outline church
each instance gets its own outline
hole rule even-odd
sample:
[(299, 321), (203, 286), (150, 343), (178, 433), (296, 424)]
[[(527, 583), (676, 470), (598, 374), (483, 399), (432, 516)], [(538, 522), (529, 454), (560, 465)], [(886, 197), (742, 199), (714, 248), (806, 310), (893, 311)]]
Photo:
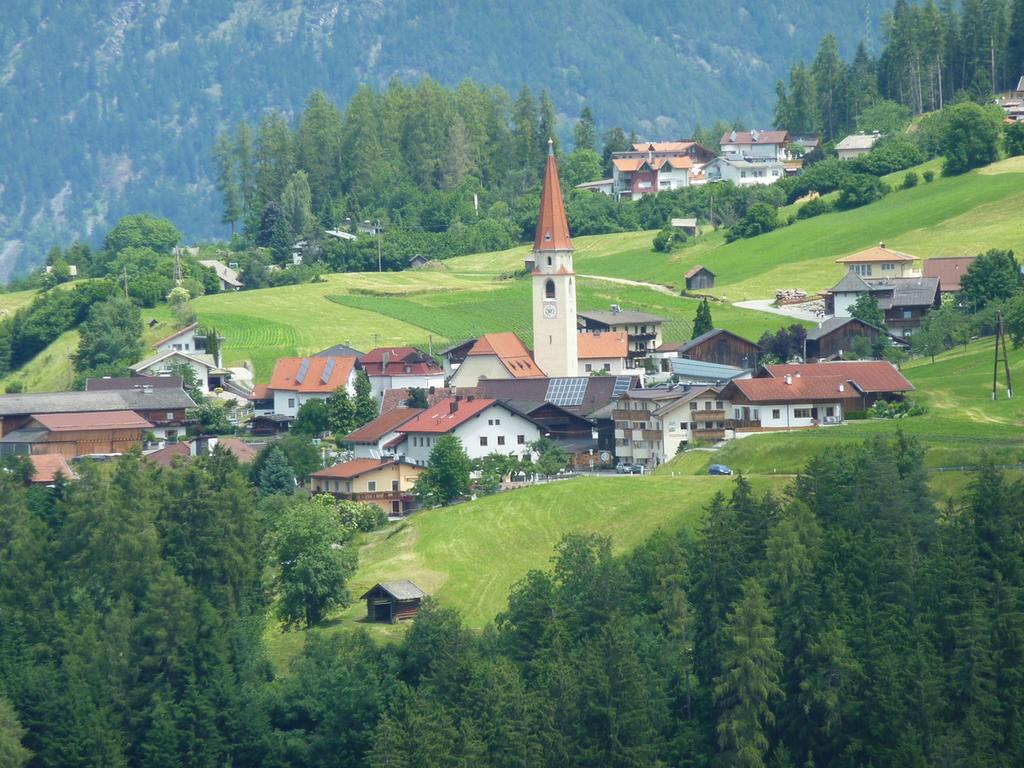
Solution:
[(549, 378), (570, 377), (579, 375), (577, 316), (575, 274), (573, 270), (573, 248), (569, 235), (567, 219), (560, 189), (557, 164), (550, 139), (533, 252), (526, 262), (527, 269), (532, 271), (533, 331), (533, 350), (535, 363)]

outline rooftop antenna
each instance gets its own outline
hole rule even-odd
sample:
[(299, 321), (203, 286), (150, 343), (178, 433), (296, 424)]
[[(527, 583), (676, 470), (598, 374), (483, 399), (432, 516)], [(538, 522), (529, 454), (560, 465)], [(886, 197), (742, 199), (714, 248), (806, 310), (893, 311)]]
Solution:
[(1005, 377), (1007, 399), (1012, 399), (1013, 393), (1011, 377), (1007, 354), (1004, 323), (1002, 311), (997, 311), (996, 316), (995, 348), (992, 393), (993, 401), (997, 399), (998, 376), (1000, 359), (1002, 359)]

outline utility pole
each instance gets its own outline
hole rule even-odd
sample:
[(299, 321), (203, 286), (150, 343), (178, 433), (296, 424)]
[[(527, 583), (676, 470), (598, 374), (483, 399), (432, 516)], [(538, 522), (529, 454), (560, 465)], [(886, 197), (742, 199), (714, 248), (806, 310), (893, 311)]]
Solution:
[(175, 259), (174, 266), (174, 278), (176, 287), (181, 287), (183, 279), (180, 256), (180, 250), (175, 249), (174, 254)]
[(380, 220), (377, 218), (375, 226), (375, 231), (377, 239), (378, 261), (378, 272), (382, 273), (382, 262), (381, 239), (381, 229)]
[(1012, 399), (1013, 393), (1011, 377), (1007, 353), (1004, 324), (1002, 312), (998, 311), (996, 315), (995, 349), (992, 392), (992, 399), (997, 400), (997, 388), (1000, 357), (1003, 363), (1007, 395), (1007, 399)]
[(709, 194), (709, 224), (713, 232), (714, 228), (713, 200), (713, 195)]
[(128, 291), (128, 283), (127, 268), (125, 265), (123, 273), (123, 279), (124, 293), (126, 300), (129, 296)]

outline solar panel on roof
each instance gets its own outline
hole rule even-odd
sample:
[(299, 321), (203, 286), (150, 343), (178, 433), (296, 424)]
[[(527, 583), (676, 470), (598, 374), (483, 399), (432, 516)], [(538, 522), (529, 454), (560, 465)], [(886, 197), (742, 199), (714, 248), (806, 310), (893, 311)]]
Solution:
[(304, 359), (301, 364), (299, 369), (296, 375), (295, 380), (296, 384), (302, 384), (308, 372), (310, 361), (309, 359)]
[(570, 378), (553, 378), (549, 383), (545, 401), (561, 406), (577, 406), (582, 404), (588, 381), (586, 377), (574, 377)]
[(321, 384), (327, 384), (330, 379), (334, 369), (336, 361), (334, 358), (330, 358), (327, 363), (325, 367), (324, 371), (321, 377)]
[(620, 377), (615, 377), (617, 378), (613, 387), (612, 398), (617, 397), (629, 390), (631, 382), (631, 377)]

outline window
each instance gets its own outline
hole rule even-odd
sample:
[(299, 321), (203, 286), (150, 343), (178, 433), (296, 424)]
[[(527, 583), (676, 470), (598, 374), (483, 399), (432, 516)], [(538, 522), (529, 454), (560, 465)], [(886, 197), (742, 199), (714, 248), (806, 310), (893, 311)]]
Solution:
[(368, 481), (367, 486), (369, 492), (375, 492), (377, 489), (377, 482), (375, 481)]
[(712, 405), (711, 401), (704, 401), (704, 410), (707, 411), (711, 411), (712, 409)]
[(609, 363), (604, 363), (603, 367), (604, 371), (609, 372), (610, 372), (611, 368), (611, 364)]
[(827, 417), (833, 417), (835, 414), (835, 409), (833, 406), (830, 406), (826, 407), (825, 412)]
[(734, 419), (736, 420), (740, 420), (741, 418), (741, 412), (739, 408), (734, 408)]
[(716, 400), (715, 405), (715, 409), (718, 410), (723, 410), (723, 401), (719, 400)]
[(585, 367), (585, 372), (591, 372), (592, 370), (592, 364), (586, 362)]
[(698, 405), (696, 401), (691, 401), (689, 404), (691, 412), (692, 411), (696, 411), (698, 407)]
[(872, 272), (871, 264), (853, 264), (851, 267), (851, 271), (855, 274), (861, 276), (871, 276)]
[(883, 272), (890, 272), (895, 270), (895, 263), (883, 263), (882, 268)]
[(173, 420), (174, 418), (174, 414), (172, 411), (168, 411), (167, 413), (166, 411), (166, 419), (169, 420)]
[(548, 279), (545, 284), (545, 298), (550, 299), (555, 299), (555, 285), (553, 280)]
[(485, 447), (488, 445), (488, 437), (486, 436), (482, 436), (479, 438), (479, 442), (480, 446)]
[(398, 492), (400, 489), (400, 481), (398, 480), (392, 480), (391, 483), (391, 490), (394, 492)]
[(288, 408), (290, 409), (295, 407), (295, 398), (288, 398)]
[(794, 418), (803, 419), (812, 418), (812, 408), (794, 408), (793, 414)]
[(672, 432), (676, 431), (676, 422), (669, 422), (668, 427), (669, 431)]
[(780, 419), (781, 417), (781, 413), (780, 409), (772, 409), (772, 418), (776, 420)]
[(753, 409), (752, 412), (752, 416), (753, 420), (755, 420), (759, 421), (759, 409)]
[(913, 315), (913, 311), (908, 309), (904, 310), (903, 311), (903, 319), (912, 319)]
[(747, 172), (745, 171), (741, 171), (741, 178), (746, 178), (747, 176)]
[(501, 424), (501, 420), (499, 419), (494, 419), (494, 425), (498, 426), (499, 425)]
[(525, 440), (525, 435), (521, 434), (520, 434), (518, 435), (517, 436), (517, 444), (520, 445), (524, 445), (526, 441)]
[(552, 258), (553, 257), (549, 256), (547, 258), (547, 264), (548, 266), (552, 266)]
[(690, 422), (689, 427), (690, 430), (696, 430), (698, 426), (696, 422)]
[(506, 445), (505, 444), (505, 437), (504, 435), (500, 435), (498, 436), (497, 437), (497, 445), (502, 446)]

